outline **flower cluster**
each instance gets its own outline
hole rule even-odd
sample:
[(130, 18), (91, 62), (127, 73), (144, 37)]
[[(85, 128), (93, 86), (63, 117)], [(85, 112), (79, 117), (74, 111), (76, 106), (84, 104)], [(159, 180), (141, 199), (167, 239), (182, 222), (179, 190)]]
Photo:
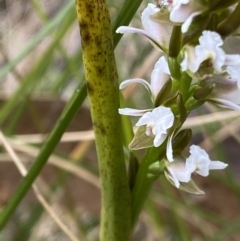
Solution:
[[(228, 165), (219, 161), (211, 161), (207, 153), (197, 145), (190, 146), (190, 156), (185, 159), (182, 153), (189, 143), (191, 136), (191, 131), (182, 129), (184, 122), (191, 111), (205, 103), (209, 102), (218, 106), (240, 111), (240, 54), (230, 54), (224, 50), (226, 36), (235, 34), (240, 24), (240, 21), (233, 18), (230, 14), (236, 14), (237, 8), (234, 1), (228, 4), (223, 0), (213, 2), (209, 0), (164, 0), (155, 4), (149, 3), (142, 13), (141, 18), (143, 29), (122, 26), (117, 29), (116, 33), (136, 33), (147, 37), (150, 41), (161, 53), (161, 57), (156, 63), (151, 75), (151, 82), (138, 78), (123, 81), (120, 86), (120, 90), (133, 83), (140, 83), (149, 91), (154, 107), (142, 110), (127, 108), (118, 109), (121, 115), (141, 116), (135, 126), (139, 127), (132, 141), (128, 146), (132, 149), (139, 149), (166, 145), (166, 156), (161, 161), (164, 165), (164, 172), (167, 179), (175, 186), (186, 191), (196, 193), (201, 193), (191, 178), (193, 172), (203, 176), (208, 176), (210, 170), (223, 169)], [(233, 21), (234, 28), (228, 29), (229, 21)]]

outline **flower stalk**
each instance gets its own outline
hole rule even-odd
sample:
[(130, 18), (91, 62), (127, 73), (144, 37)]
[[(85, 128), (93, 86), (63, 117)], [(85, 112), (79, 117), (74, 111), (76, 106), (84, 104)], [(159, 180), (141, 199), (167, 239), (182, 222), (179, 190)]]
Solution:
[(121, 127), (120, 115), (118, 113), (119, 104), (118, 89), (117, 74), (113, 50), (112, 32), (107, 3), (103, 0), (76, 0), (76, 6), (80, 27), (80, 32), (83, 51), (83, 58), (88, 94), (96, 141), (96, 147), (98, 156), (101, 182), (102, 201), (101, 222), (100, 240), (105, 241), (125, 241), (129, 240), (130, 230), (130, 193), (125, 166), (122, 146)]

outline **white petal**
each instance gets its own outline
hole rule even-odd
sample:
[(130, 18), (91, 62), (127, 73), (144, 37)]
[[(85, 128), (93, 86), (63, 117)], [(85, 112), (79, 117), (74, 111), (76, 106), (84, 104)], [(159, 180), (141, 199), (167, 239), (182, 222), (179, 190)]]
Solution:
[(149, 3), (142, 13), (141, 18), (142, 23), (143, 27), (148, 33), (155, 42), (159, 44), (164, 48), (168, 48), (169, 43), (171, 35), (172, 29), (173, 28), (172, 25), (164, 23), (159, 23), (155, 21), (153, 21), (151, 16), (159, 12), (159, 8), (157, 8), (155, 4)]
[(116, 31), (116, 33), (122, 33), (120, 34), (129, 33), (136, 33), (142, 35), (146, 37), (157, 46), (159, 46), (158, 40), (156, 39), (148, 32), (144, 30), (132, 27), (124, 26), (120, 26)]
[(174, 131), (168, 139), (167, 146), (167, 150), (166, 154), (168, 161), (173, 162), (174, 161), (173, 156), (172, 141), (172, 137), (173, 139)]
[(139, 78), (136, 78), (132, 79), (126, 80), (122, 82), (121, 83), (119, 87), (119, 89), (123, 89), (129, 85), (133, 83), (138, 83), (142, 84), (151, 94), (152, 89), (151, 91), (151, 86), (146, 80)]
[(240, 106), (230, 101), (224, 99), (216, 98), (212, 98), (208, 100), (220, 106), (221, 107), (232, 109), (238, 111), (240, 111)]
[(159, 147), (165, 140), (167, 138), (167, 134), (163, 134), (159, 133), (155, 136), (154, 141), (154, 145), (155, 147)]
[(191, 46), (187, 46), (185, 49), (184, 59), (183, 60), (180, 65), (182, 69), (182, 71), (186, 71), (188, 69), (193, 73), (197, 72), (198, 69), (200, 65), (202, 60), (198, 58), (197, 57), (195, 52), (195, 48)]
[(144, 114), (138, 121), (135, 125), (135, 126), (139, 126), (151, 124), (154, 125), (155, 119), (154, 119), (151, 111), (145, 113)]
[(182, 33), (186, 33), (188, 31), (189, 27), (190, 26), (192, 22), (194, 17), (201, 14), (201, 12), (197, 11), (199, 12), (195, 12), (190, 15), (183, 24), (181, 28), (182, 32)]
[(226, 55), (226, 57), (224, 65), (235, 65), (233, 66), (237, 65), (240, 65), (240, 55), (234, 54), (228, 55), (230, 54)]
[(174, 172), (172, 171), (174, 170), (168, 169), (168, 172), (164, 171), (166, 172), (164, 172), (167, 179), (171, 182), (172, 180), (173, 183), (172, 184), (176, 186), (178, 189), (180, 185), (180, 183), (177, 178)]
[(229, 79), (223, 76), (217, 75), (215, 73), (212, 77), (207, 80), (210, 83), (214, 84), (215, 87), (209, 97), (209, 99), (213, 99), (214, 98), (226, 100), (239, 105), (240, 103), (240, 90), (237, 85), (237, 81), (235, 80)]
[(172, 175), (174, 174), (174, 177), (180, 182), (189, 182), (191, 178), (191, 173), (186, 167), (184, 162), (180, 161), (175, 161), (170, 164), (169, 164), (167, 168)]
[(221, 37), (218, 33), (213, 31), (212, 31), (207, 30), (203, 31), (202, 35), (199, 39), (200, 46), (201, 45), (207, 47), (214, 48), (219, 47), (223, 45), (223, 41)]
[(238, 89), (240, 89), (240, 65), (233, 65), (231, 66), (227, 66), (226, 71), (227, 69), (227, 71), (230, 75), (231, 79), (237, 82)]
[(188, 29), (192, 21), (195, 16), (199, 15), (207, 9), (205, 8), (207, 8), (205, 4), (203, 5), (202, 1), (188, 0), (176, 0), (178, 1), (173, 1), (172, 8), (170, 3), (170, 5), (169, 11), (170, 10), (171, 11), (170, 16), (170, 20), (176, 23), (183, 23), (182, 27), (182, 31), (183, 33), (187, 32)]
[(163, 86), (170, 77), (170, 73), (169, 69), (168, 64), (164, 56), (162, 56), (156, 63), (152, 72), (151, 77), (151, 87), (154, 98), (155, 100), (159, 92)]
[(228, 165), (228, 164), (218, 161), (211, 161), (209, 166), (209, 170), (213, 170), (222, 169), (226, 168)]
[(119, 108), (118, 110), (119, 114), (124, 115), (137, 116), (141, 116), (147, 112), (151, 110), (152, 109), (147, 109), (143, 110), (128, 108)]

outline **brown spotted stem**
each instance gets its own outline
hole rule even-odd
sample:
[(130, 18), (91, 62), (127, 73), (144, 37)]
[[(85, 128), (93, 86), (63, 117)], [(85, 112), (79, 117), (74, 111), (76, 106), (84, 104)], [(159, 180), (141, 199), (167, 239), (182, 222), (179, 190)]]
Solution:
[(118, 84), (118, 80), (114, 56), (112, 34), (108, 7), (104, 0), (76, 0), (76, 5), (80, 28), (81, 41), (82, 45), (85, 74), (91, 113), (96, 139), (96, 146), (100, 171), (102, 203), (100, 241), (125, 241), (129, 240), (130, 230), (130, 192), (127, 177), (122, 146), (122, 136), (120, 115), (118, 113), (119, 103)]

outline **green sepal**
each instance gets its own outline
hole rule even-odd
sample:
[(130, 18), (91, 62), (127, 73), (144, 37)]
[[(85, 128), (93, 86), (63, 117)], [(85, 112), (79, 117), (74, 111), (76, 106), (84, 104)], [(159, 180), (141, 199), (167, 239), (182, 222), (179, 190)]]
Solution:
[(172, 88), (172, 83), (170, 78), (163, 86), (157, 96), (155, 103), (155, 107), (157, 107), (161, 105), (170, 93)]
[(137, 172), (139, 168), (139, 164), (137, 159), (134, 155), (133, 153), (130, 153), (129, 165), (128, 174), (129, 178), (129, 182), (130, 190), (132, 190), (134, 186), (136, 178)]
[(178, 108), (177, 100), (179, 92), (177, 91), (172, 92), (169, 96), (168, 94), (167, 98), (164, 100), (163, 105), (170, 108), (171, 108), (171, 109), (175, 116), (179, 114), (178, 109)]
[[(180, 185), (178, 189), (182, 190), (189, 193), (199, 195), (203, 195), (204, 193), (203, 191), (199, 189), (193, 180), (191, 179), (190, 181), (186, 183), (182, 182), (180, 182)], [(173, 181), (170, 177), (168, 172), (166, 171), (164, 171), (164, 173), (168, 181), (174, 186), (175, 186), (174, 182)]]
[(207, 101), (205, 100), (197, 100), (193, 97), (190, 97), (185, 104), (185, 106), (188, 112), (199, 107), (205, 103)]
[(186, 108), (183, 101), (182, 95), (180, 92), (177, 97), (177, 104), (179, 112), (179, 120), (182, 125), (185, 121), (188, 115)]
[(203, 195), (204, 193), (205, 192), (198, 188), (198, 187), (193, 180), (190, 180), (190, 181), (186, 183), (182, 182), (180, 182), (180, 186), (179, 189), (184, 191), (190, 193), (198, 195)]
[(174, 138), (172, 142), (172, 147), (174, 151), (174, 153), (181, 153), (185, 148), (187, 146), (191, 139), (192, 135), (192, 130), (190, 129), (183, 129), (185, 130), (181, 130)]
[(153, 144), (154, 137), (152, 136), (147, 136), (145, 132), (146, 132), (146, 126), (140, 126), (137, 130), (135, 135), (133, 139), (129, 145), (129, 148), (133, 150), (143, 149), (151, 147), (155, 146)]
[(200, 87), (195, 90), (193, 94), (193, 97), (197, 100), (202, 100), (206, 98), (210, 95), (213, 90), (214, 86), (214, 84), (206, 86), (203, 87)]

